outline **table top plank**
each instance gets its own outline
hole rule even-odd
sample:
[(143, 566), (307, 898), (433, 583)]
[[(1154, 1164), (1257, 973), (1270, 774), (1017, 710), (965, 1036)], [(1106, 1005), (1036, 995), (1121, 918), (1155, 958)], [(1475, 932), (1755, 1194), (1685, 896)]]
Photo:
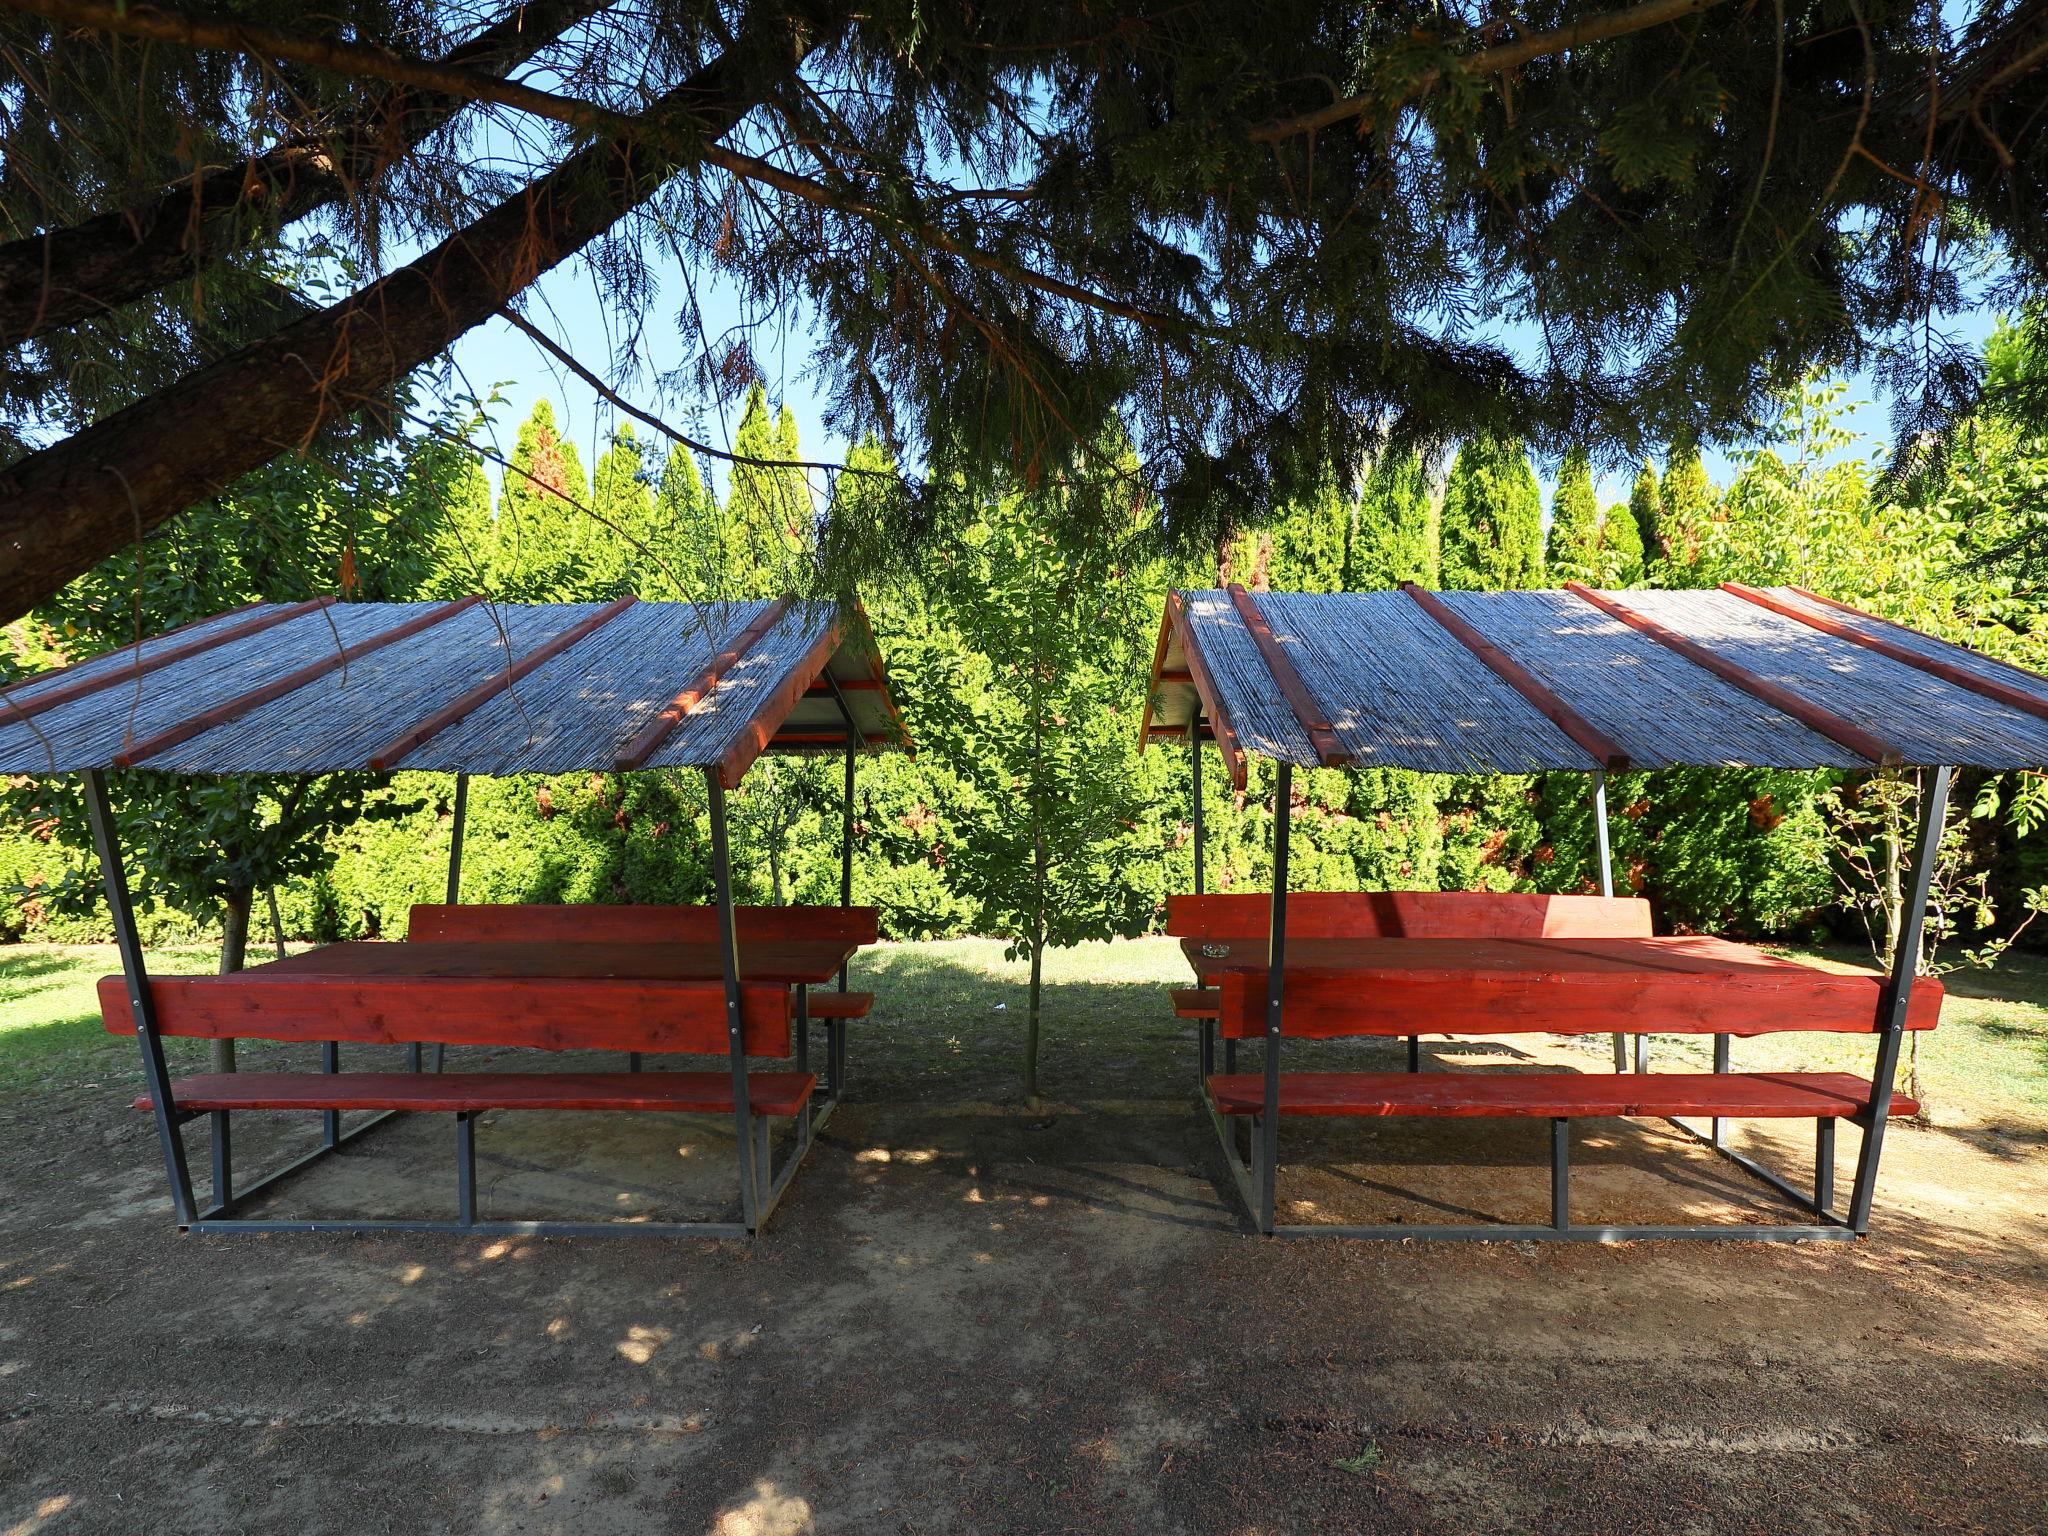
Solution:
[[(1386, 938), (1289, 940), (1286, 949), (1286, 1034), (1325, 1037), (1365, 1034), (1499, 1035), (1517, 1033), (1722, 1033), (1749, 1035), (1793, 1029), (1867, 1033), (1874, 1029), (1886, 977), (1873, 970), (1826, 970), (1717, 937), (1610, 938), (1606, 939)], [(1222, 1032), (1233, 1039), (1261, 1035), (1269, 953), (1266, 938), (1184, 939), (1182, 949), (1202, 981), (1219, 988)], [(1943, 992), (1937, 980), (1923, 977), (1914, 990), (1908, 1028), (1933, 1028)]]
[[(513, 982), (553, 979), (705, 982), (722, 980), (719, 946), (716, 942), (516, 942), (460, 941), (404, 942), (354, 941), (326, 945), (209, 981), (259, 985), (288, 978), (294, 981), (384, 979), (434, 977)], [(850, 941), (809, 939), (752, 940), (739, 946), (741, 980), (746, 983), (825, 985), (861, 947)]]
[[(1483, 977), (1547, 980), (1565, 986), (1618, 975), (1655, 974), (1736, 978), (1754, 983), (1805, 986), (1820, 978), (1859, 988), (1878, 975), (1869, 971), (1834, 973), (1718, 937), (1696, 936), (1566, 939), (1528, 938), (1409, 938), (1401, 937), (1288, 939), (1285, 960), (1287, 973), (1306, 972), (1441, 977), (1447, 980)], [(1264, 975), (1268, 967), (1269, 943), (1262, 937), (1183, 939), (1182, 950), (1205, 983), (1227, 972)]]

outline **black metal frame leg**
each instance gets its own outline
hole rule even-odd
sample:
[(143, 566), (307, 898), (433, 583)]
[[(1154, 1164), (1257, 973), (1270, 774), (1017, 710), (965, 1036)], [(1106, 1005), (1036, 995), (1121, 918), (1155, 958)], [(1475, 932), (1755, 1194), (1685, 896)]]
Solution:
[(1570, 1230), (1569, 1197), (1570, 1137), (1570, 1120), (1562, 1117), (1551, 1120), (1551, 1226), (1554, 1231), (1562, 1233)]
[(474, 1117), (468, 1111), (456, 1114), (458, 1221), (464, 1227), (474, 1226), (476, 1222), (476, 1167)]
[(212, 1183), (212, 1197), (215, 1208), (223, 1208), (233, 1203), (232, 1155), (230, 1111), (217, 1110), (210, 1113)]

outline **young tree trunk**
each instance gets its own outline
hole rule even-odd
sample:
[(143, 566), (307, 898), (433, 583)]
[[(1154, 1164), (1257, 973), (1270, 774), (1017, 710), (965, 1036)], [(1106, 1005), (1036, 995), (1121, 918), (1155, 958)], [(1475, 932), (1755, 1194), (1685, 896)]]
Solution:
[[(325, 310), (302, 319), (0, 472), (0, 623), (11, 621), (65, 583), (249, 471), (305, 442), (317, 431), (381, 400), (391, 385), (507, 304), (544, 273), (580, 251), (653, 196), (674, 172), (692, 162), (685, 122), (712, 140), (730, 130), (766, 87), (721, 56), (646, 109), (647, 119), (679, 119), (659, 150), (648, 137), (599, 140), (412, 262)], [(808, 34), (792, 41), (800, 53), (814, 44)]]
[(1026, 1100), (1036, 1105), (1039, 1099), (1038, 1066), (1041, 1030), (1043, 952), (1045, 943), (1044, 896), (1045, 859), (1042, 830), (1035, 833), (1035, 888), (1027, 1020), (1024, 1078)]
[(278, 959), (286, 959), (286, 943), (283, 931), (276, 889), (274, 885), (266, 887), (266, 897), (269, 917), (272, 925), (274, 949)]
[[(224, 902), (223, 939), (219, 970), (222, 975), (238, 972), (244, 968), (250, 919), (254, 894), (253, 887), (237, 887), (229, 891)], [(219, 1073), (235, 1072), (235, 1042), (231, 1039), (216, 1039), (211, 1042), (212, 1069)]]

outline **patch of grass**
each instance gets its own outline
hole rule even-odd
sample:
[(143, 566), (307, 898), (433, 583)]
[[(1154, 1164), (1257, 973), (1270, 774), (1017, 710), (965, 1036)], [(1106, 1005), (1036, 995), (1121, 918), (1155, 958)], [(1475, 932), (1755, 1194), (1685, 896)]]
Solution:
[[(120, 972), (119, 954), (112, 945), (79, 946), (16, 945), (0, 948), (0, 1087), (55, 1086), (104, 1071), (109, 1064), (134, 1065), (135, 1048), (130, 1038), (107, 1035), (102, 1024), (96, 990), (100, 977)], [(218, 949), (207, 946), (177, 946), (151, 950), (148, 964), (159, 974), (192, 974), (210, 971), (218, 965)]]

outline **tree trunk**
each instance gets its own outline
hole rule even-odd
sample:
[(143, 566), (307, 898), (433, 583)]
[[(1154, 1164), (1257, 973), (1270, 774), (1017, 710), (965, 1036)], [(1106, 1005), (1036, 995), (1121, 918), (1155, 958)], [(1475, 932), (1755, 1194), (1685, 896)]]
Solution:
[(281, 960), (286, 958), (286, 946), (275, 885), (266, 888), (266, 896), (268, 911), (273, 931), (273, 940), (276, 957)]
[(1042, 967), (1045, 929), (1042, 901), (1034, 918), (1027, 1013), (1027, 1030), (1024, 1073), (1024, 1089), (1027, 1100), (1034, 1105), (1039, 1101), (1038, 1063), (1041, 1035)]
[[(244, 968), (248, 935), (254, 892), (252, 887), (240, 887), (229, 890), (224, 901), (223, 939), (219, 969), (221, 975), (237, 973)], [(212, 1070), (218, 1073), (235, 1072), (235, 1042), (231, 1039), (216, 1039), (211, 1042)]]
[[(239, 477), (380, 398), (383, 392), (648, 200), (674, 171), (690, 162), (686, 120), (711, 140), (728, 131), (766, 89), (724, 56), (649, 107), (646, 116), (676, 122), (658, 149), (648, 136), (597, 141), (407, 266), (324, 311), (307, 317), (0, 472), (0, 623), (10, 621), (91, 566)], [(800, 55), (813, 44), (809, 35), (793, 40)]]
[[(468, 99), (402, 88), (388, 92), (363, 117), (317, 138), (295, 139), (262, 154), (182, 179), (151, 201), (0, 245), (0, 345), (14, 346), (141, 299), (254, 242), (266, 228), (281, 227), (360, 192), (466, 105)], [(443, 63), (502, 76), (602, 6), (597, 0), (532, 0), (444, 56)]]

